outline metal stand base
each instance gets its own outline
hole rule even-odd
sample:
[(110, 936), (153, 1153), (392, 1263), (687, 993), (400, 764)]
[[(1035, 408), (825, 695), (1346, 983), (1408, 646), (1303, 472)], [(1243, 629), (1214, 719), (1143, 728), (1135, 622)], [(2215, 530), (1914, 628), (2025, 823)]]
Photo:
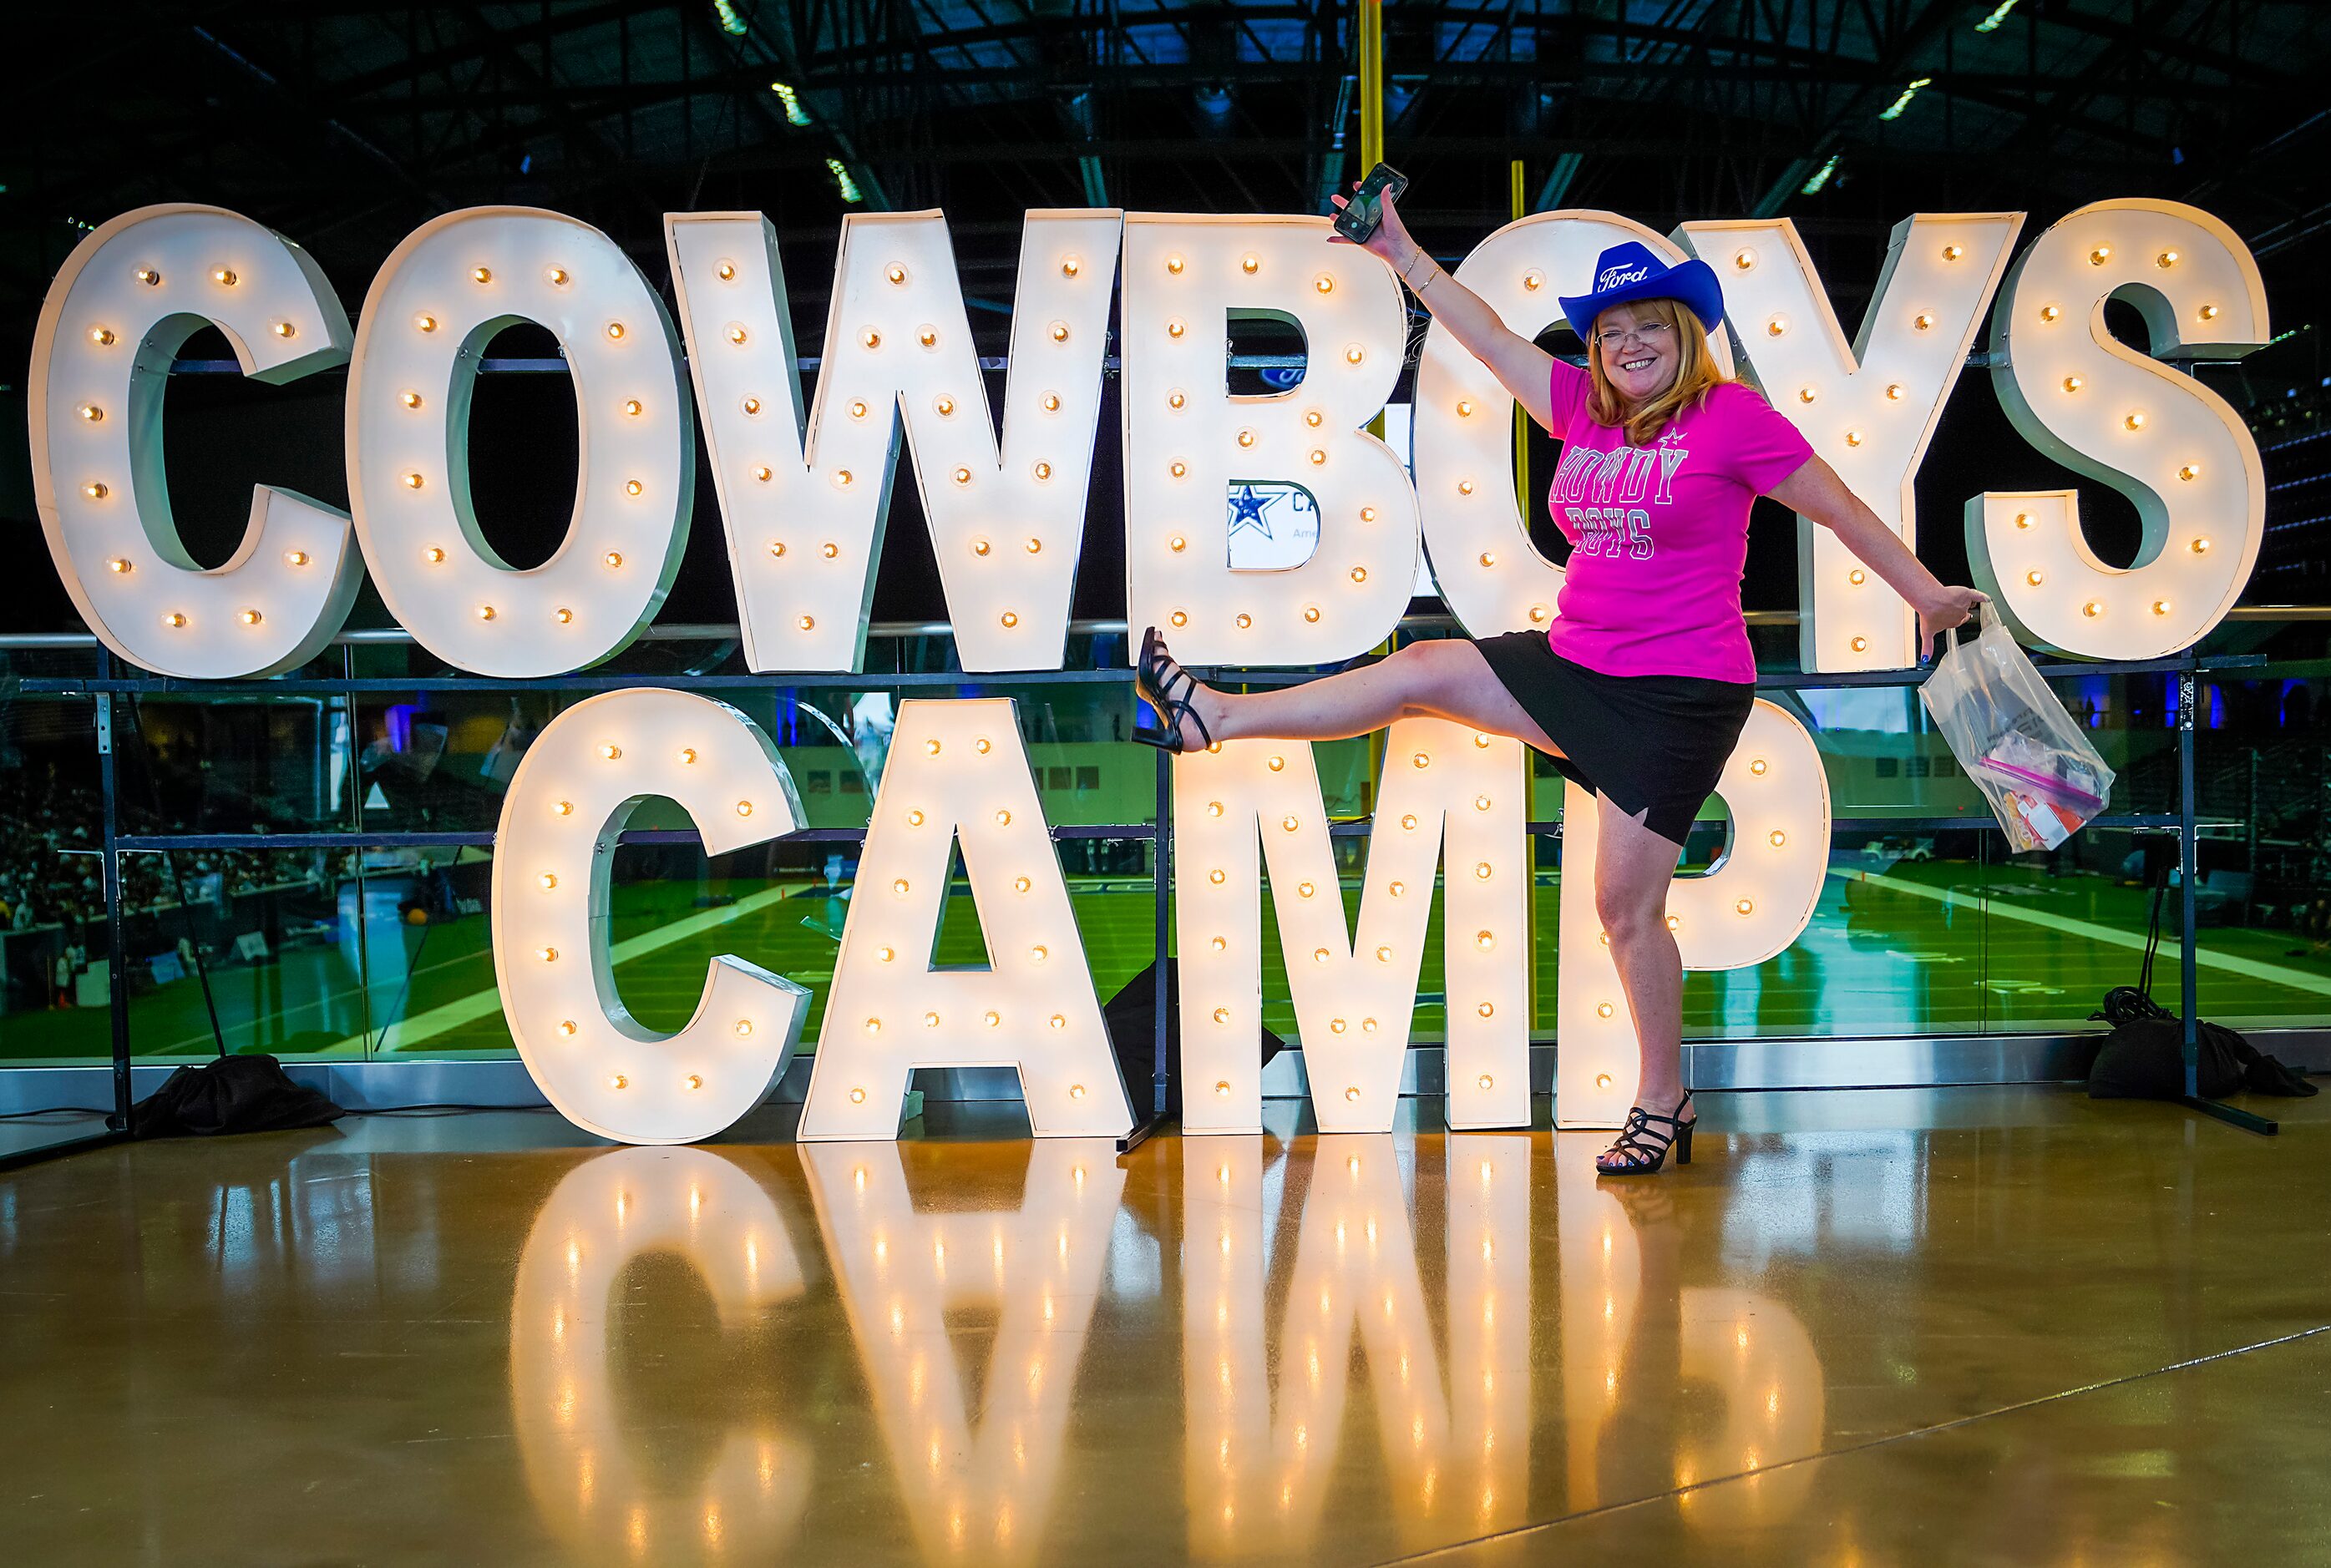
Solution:
[(1129, 1133), (1116, 1140), (1116, 1151), (1119, 1157), (1128, 1154), (1170, 1123), (1172, 1118), (1159, 1111), (1139, 1123)]
[(108, 1131), (83, 1137), (76, 1138), (0, 1155), (0, 1173), (7, 1173), (61, 1156), (103, 1147), (128, 1141), (127, 1133)]
[(2196, 1096), (2181, 1097), (2180, 1102), (2190, 1109), (2239, 1128), (2269, 1136), (2279, 1135), (2279, 1122), (2247, 1110)]

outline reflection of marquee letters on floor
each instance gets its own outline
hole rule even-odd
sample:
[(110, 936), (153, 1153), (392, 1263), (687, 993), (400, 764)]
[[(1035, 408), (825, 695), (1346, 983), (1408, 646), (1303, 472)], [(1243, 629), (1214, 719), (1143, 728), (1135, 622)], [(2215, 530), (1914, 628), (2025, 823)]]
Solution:
[(1427, 1308), (1419, 1257), (1402, 1171), (1404, 1153), (1390, 1135), (1318, 1137), (1274, 1355), (1265, 1316), (1274, 1205), (1265, 1205), (1265, 1146), (1260, 1136), (1188, 1140), (1184, 1145), (1186, 1479), (1191, 1554), (1202, 1557), (1302, 1554), (1318, 1530), (1343, 1430), (1353, 1341), (1365, 1350), (1387, 1472), (1397, 1478), (1388, 1507), (1405, 1549), (1514, 1526), (1527, 1519), (1530, 1418), (1529, 1135), (1472, 1135), (1447, 1139), (1446, 1312)]
[[(896, 1144), (804, 1144), (799, 1149), (837, 1283), (858, 1345), (867, 1386), (918, 1541), (928, 1559), (996, 1562), (1042, 1561), (1076, 1383), (1126, 1179), (1109, 1141), (1052, 1139), (1032, 1144), (1020, 1209), (918, 1212), (908, 1187), (905, 1147)], [(995, 1325), (977, 1409), (972, 1408), (958, 1348), (948, 1329), (950, 1313), (993, 1313)]]
[(520, 1258), (511, 1307), (510, 1370), (513, 1417), (529, 1487), (539, 1512), (568, 1549), (593, 1562), (655, 1563), (727, 1557), (768, 1562), (794, 1544), (809, 1496), (813, 1452), (801, 1439), (759, 1424), (735, 1428), (704, 1475), (676, 1492), (653, 1479), (625, 1432), (637, 1423), (618, 1408), (615, 1371), (610, 1364), (613, 1290), (631, 1262), (651, 1253), (675, 1253), (697, 1271), (729, 1334), (743, 1328), (756, 1310), (804, 1293), (803, 1266), (772, 1199), (746, 1170), (724, 1155), (681, 1147), (619, 1150), (585, 1161), (563, 1178), (536, 1219)]
[[(1619, 1188), (1599, 1179), (1591, 1160), (1597, 1140), (1557, 1136), (1556, 1186), (1560, 1214), (1561, 1340), (1568, 1484), (1565, 1508), (1571, 1515), (1627, 1502), (1653, 1491), (1679, 1487), (1681, 1516), (1703, 1535), (1754, 1530), (1796, 1514), (1813, 1482), (1813, 1467), (1786, 1464), (1821, 1451), (1824, 1438), (1825, 1382), (1819, 1354), (1802, 1320), (1776, 1297), (1749, 1289), (1681, 1286), (1687, 1239), (1667, 1217), (1668, 1196), (1647, 1185)], [(1679, 1421), (1672, 1446), (1628, 1451), (1620, 1423), (1627, 1417), (1675, 1420), (1676, 1403), (1714, 1389), (1723, 1418), (1712, 1435)], [(1627, 1478), (1622, 1492), (1605, 1479), (1655, 1454), (1673, 1468), (1670, 1474)], [(1698, 1493), (1689, 1489), (1727, 1477), (1746, 1477), (1743, 1485)]]

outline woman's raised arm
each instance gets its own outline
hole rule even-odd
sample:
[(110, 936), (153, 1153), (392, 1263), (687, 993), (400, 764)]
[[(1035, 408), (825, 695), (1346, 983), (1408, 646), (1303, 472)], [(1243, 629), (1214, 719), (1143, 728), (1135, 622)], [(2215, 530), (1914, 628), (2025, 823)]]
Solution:
[[(1422, 253), (1400, 220), (1389, 193), (1382, 198), (1382, 220), (1364, 247), (1394, 267), (1432, 314), (1459, 343), (1489, 368), (1540, 427), (1558, 436), (1563, 432), (1554, 430), (1549, 385), (1556, 360), (1550, 354), (1507, 327), (1490, 307)], [(1331, 243), (1352, 243), (1340, 234), (1331, 234)], [(1339, 208), (1346, 204), (1345, 196), (1330, 197)]]

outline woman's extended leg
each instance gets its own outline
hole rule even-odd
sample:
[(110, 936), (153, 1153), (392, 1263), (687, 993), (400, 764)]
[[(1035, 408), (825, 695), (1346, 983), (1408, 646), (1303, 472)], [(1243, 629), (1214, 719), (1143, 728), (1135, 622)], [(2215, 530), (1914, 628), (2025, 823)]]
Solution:
[[(1682, 847), (1655, 832), (1605, 798), (1599, 795), (1594, 897), (1639, 1040), (1641, 1075), (1634, 1104), (1653, 1117), (1673, 1116), (1683, 1093), (1680, 1070), (1680, 1004), (1682, 976), (1679, 950), (1666, 920), (1667, 896)], [(1605, 1155), (1603, 1168), (1623, 1168), (1623, 1156)]]
[[(1562, 754), (1498, 680), (1476, 645), (1460, 638), (1412, 642), (1376, 662), (1299, 685), (1249, 693), (1223, 692), (1200, 684), (1190, 698), (1208, 736), (1216, 740), (1264, 737), (1294, 740), (1332, 740), (1369, 734), (1405, 717), (1435, 717), (1465, 723), (1489, 733), (1510, 736), (1555, 756)], [(1185, 724), (1184, 744), (1194, 746), (1202, 742), (1195, 727)]]

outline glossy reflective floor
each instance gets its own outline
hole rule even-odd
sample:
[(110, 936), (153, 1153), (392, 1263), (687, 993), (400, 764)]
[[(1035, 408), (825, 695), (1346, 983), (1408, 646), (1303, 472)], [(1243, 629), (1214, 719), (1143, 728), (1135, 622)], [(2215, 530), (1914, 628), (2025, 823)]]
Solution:
[(1106, 1144), (1024, 1141), (1011, 1110), (930, 1112), (913, 1142), (796, 1147), (775, 1110), (710, 1147), (622, 1150), (591, 1143), (547, 1113), (354, 1118), (337, 1130), (104, 1149), (0, 1176), (0, 1536), (24, 1563), (1369, 1561), (1435, 1554), (1463, 1561), (2093, 1563), (2326, 1560), (2331, 1529), (2320, 1449), (2331, 1423), (2331, 1098), (2270, 1104), (2286, 1130), (2265, 1140), (2159, 1105), (2098, 1104), (2057, 1088), (1711, 1095), (1694, 1166), (1646, 1183), (1596, 1184), (1590, 1134), (1309, 1136), (1290, 1101), (1265, 1136), (1152, 1141), (1120, 1162)]

